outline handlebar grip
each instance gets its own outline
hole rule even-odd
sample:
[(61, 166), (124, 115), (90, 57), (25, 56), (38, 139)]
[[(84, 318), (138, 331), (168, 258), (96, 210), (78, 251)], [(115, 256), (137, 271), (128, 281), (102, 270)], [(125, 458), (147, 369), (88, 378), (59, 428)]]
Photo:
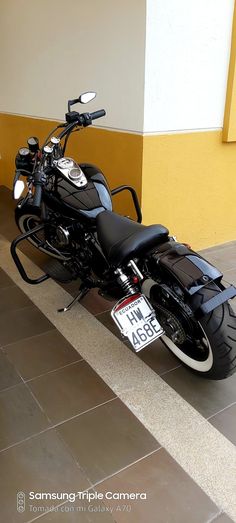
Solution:
[(40, 207), (42, 198), (42, 187), (41, 183), (37, 183), (35, 186), (35, 190), (33, 200), (33, 205), (36, 207)]
[(93, 121), (94, 120), (102, 117), (106, 115), (106, 111), (103, 109), (90, 113), (90, 116)]

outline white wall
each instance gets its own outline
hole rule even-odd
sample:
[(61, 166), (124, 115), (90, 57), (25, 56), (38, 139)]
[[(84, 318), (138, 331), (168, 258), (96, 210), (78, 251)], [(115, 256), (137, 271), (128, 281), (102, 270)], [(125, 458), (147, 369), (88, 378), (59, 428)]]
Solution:
[(107, 117), (95, 123), (102, 126), (138, 131), (143, 129), (143, 108), (145, 37), (145, 0), (1, 0), (0, 23), (0, 62), (1, 80), (0, 111), (57, 119), (63, 119), (68, 99), (77, 97), (84, 90), (96, 90), (98, 95), (95, 101), (87, 106), (91, 110), (102, 108), (107, 109)]
[(146, 55), (145, 88), (145, 109), (144, 132), (155, 132), (215, 128), (222, 127), (223, 120), (230, 48), (234, 0), (147, 0)]
[(0, 23), (0, 62), (1, 80), (0, 111), (57, 119), (63, 119), (67, 100), (86, 90), (97, 90), (97, 99), (86, 107), (92, 110), (104, 107), (107, 111), (107, 117), (96, 122), (99, 126), (149, 133), (222, 127), (223, 120), (230, 48), (232, 16), (234, 0), (28, 0), (1, 0)]

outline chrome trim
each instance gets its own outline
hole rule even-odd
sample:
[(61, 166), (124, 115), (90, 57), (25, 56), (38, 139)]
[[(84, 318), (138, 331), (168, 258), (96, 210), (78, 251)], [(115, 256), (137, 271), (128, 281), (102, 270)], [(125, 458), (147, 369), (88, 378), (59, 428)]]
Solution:
[(131, 259), (129, 263), (128, 264), (129, 267), (131, 267), (135, 275), (141, 280), (145, 279), (144, 278), (143, 274), (141, 272), (134, 261), (134, 260)]
[[(71, 158), (67, 157), (63, 157), (58, 160), (54, 160), (53, 164), (68, 181), (72, 184), (79, 189), (84, 187), (87, 186), (87, 179), (80, 166)], [(78, 174), (77, 175), (75, 179), (73, 178), (74, 174)]]

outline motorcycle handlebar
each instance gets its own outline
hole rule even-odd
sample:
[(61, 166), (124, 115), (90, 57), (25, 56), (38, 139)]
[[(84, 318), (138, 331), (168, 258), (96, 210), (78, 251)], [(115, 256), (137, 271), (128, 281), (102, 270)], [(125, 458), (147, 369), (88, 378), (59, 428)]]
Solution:
[(103, 109), (90, 113), (83, 113), (79, 115), (78, 116), (77, 123), (82, 126), (85, 127), (86, 127), (91, 124), (93, 120), (103, 117), (106, 113), (104, 109)]
[(42, 186), (40, 185), (36, 185), (33, 199), (33, 204), (35, 207), (39, 207), (41, 206), (42, 192)]
[(35, 190), (33, 198), (33, 204), (35, 207), (39, 207), (41, 206), (42, 194), (42, 179), (41, 181), (42, 176), (41, 173), (39, 173), (36, 178), (34, 183), (35, 187)]
[(100, 118), (106, 115), (106, 111), (103, 109), (90, 113), (84, 113), (80, 114), (76, 112), (70, 112), (66, 114), (67, 125), (66, 125), (64, 130), (60, 133), (58, 137), (61, 139), (70, 134), (77, 125), (82, 127), (86, 127), (91, 124), (93, 119), (94, 120)]
[[(106, 111), (103, 109), (90, 113), (86, 113), (80, 114), (75, 112), (69, 113), (65, 116), (71, 115), (72, 116), (71, 120), (67, 119), (68, 124), (65, 127), (63, 131), (59, 134), (58, 138), (62, 139), (62, 138), (66, 136), (66, 142), (69, 135), (77, 125), (83, 126), (85, 127), (91, 124), (93, 120), (100, 118), (106, 115)], [(44, 174), (42, 171), (38, 171), (35, 175), (34, 184), (35, 189), (33, 197), (33, 204), (36, 208), (41, 206), (42, 196), (43, 189), (42, 188), (44, 181)], [(65, 146), (63, 151), (64, 153)]]
[(99, 110), (98, 110), (94, 112), (90, 113), (91, 120), (94, 120), (102, 117), (106, 115), (106, 111), (103, 109)]

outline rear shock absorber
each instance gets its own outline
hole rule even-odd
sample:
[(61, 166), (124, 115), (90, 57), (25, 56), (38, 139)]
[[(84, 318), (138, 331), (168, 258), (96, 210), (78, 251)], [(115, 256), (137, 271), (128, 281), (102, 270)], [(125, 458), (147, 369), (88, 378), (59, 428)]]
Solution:
[(120, 268), (116, 268), (115, 274), (118, 276), (117, 280), (120, 285), (125, 293), (126, 294), (135, 294), (139, 291), (138, 290), (136, 283), (138, 283), (138, 279), (137, 277), (127, 276)]

